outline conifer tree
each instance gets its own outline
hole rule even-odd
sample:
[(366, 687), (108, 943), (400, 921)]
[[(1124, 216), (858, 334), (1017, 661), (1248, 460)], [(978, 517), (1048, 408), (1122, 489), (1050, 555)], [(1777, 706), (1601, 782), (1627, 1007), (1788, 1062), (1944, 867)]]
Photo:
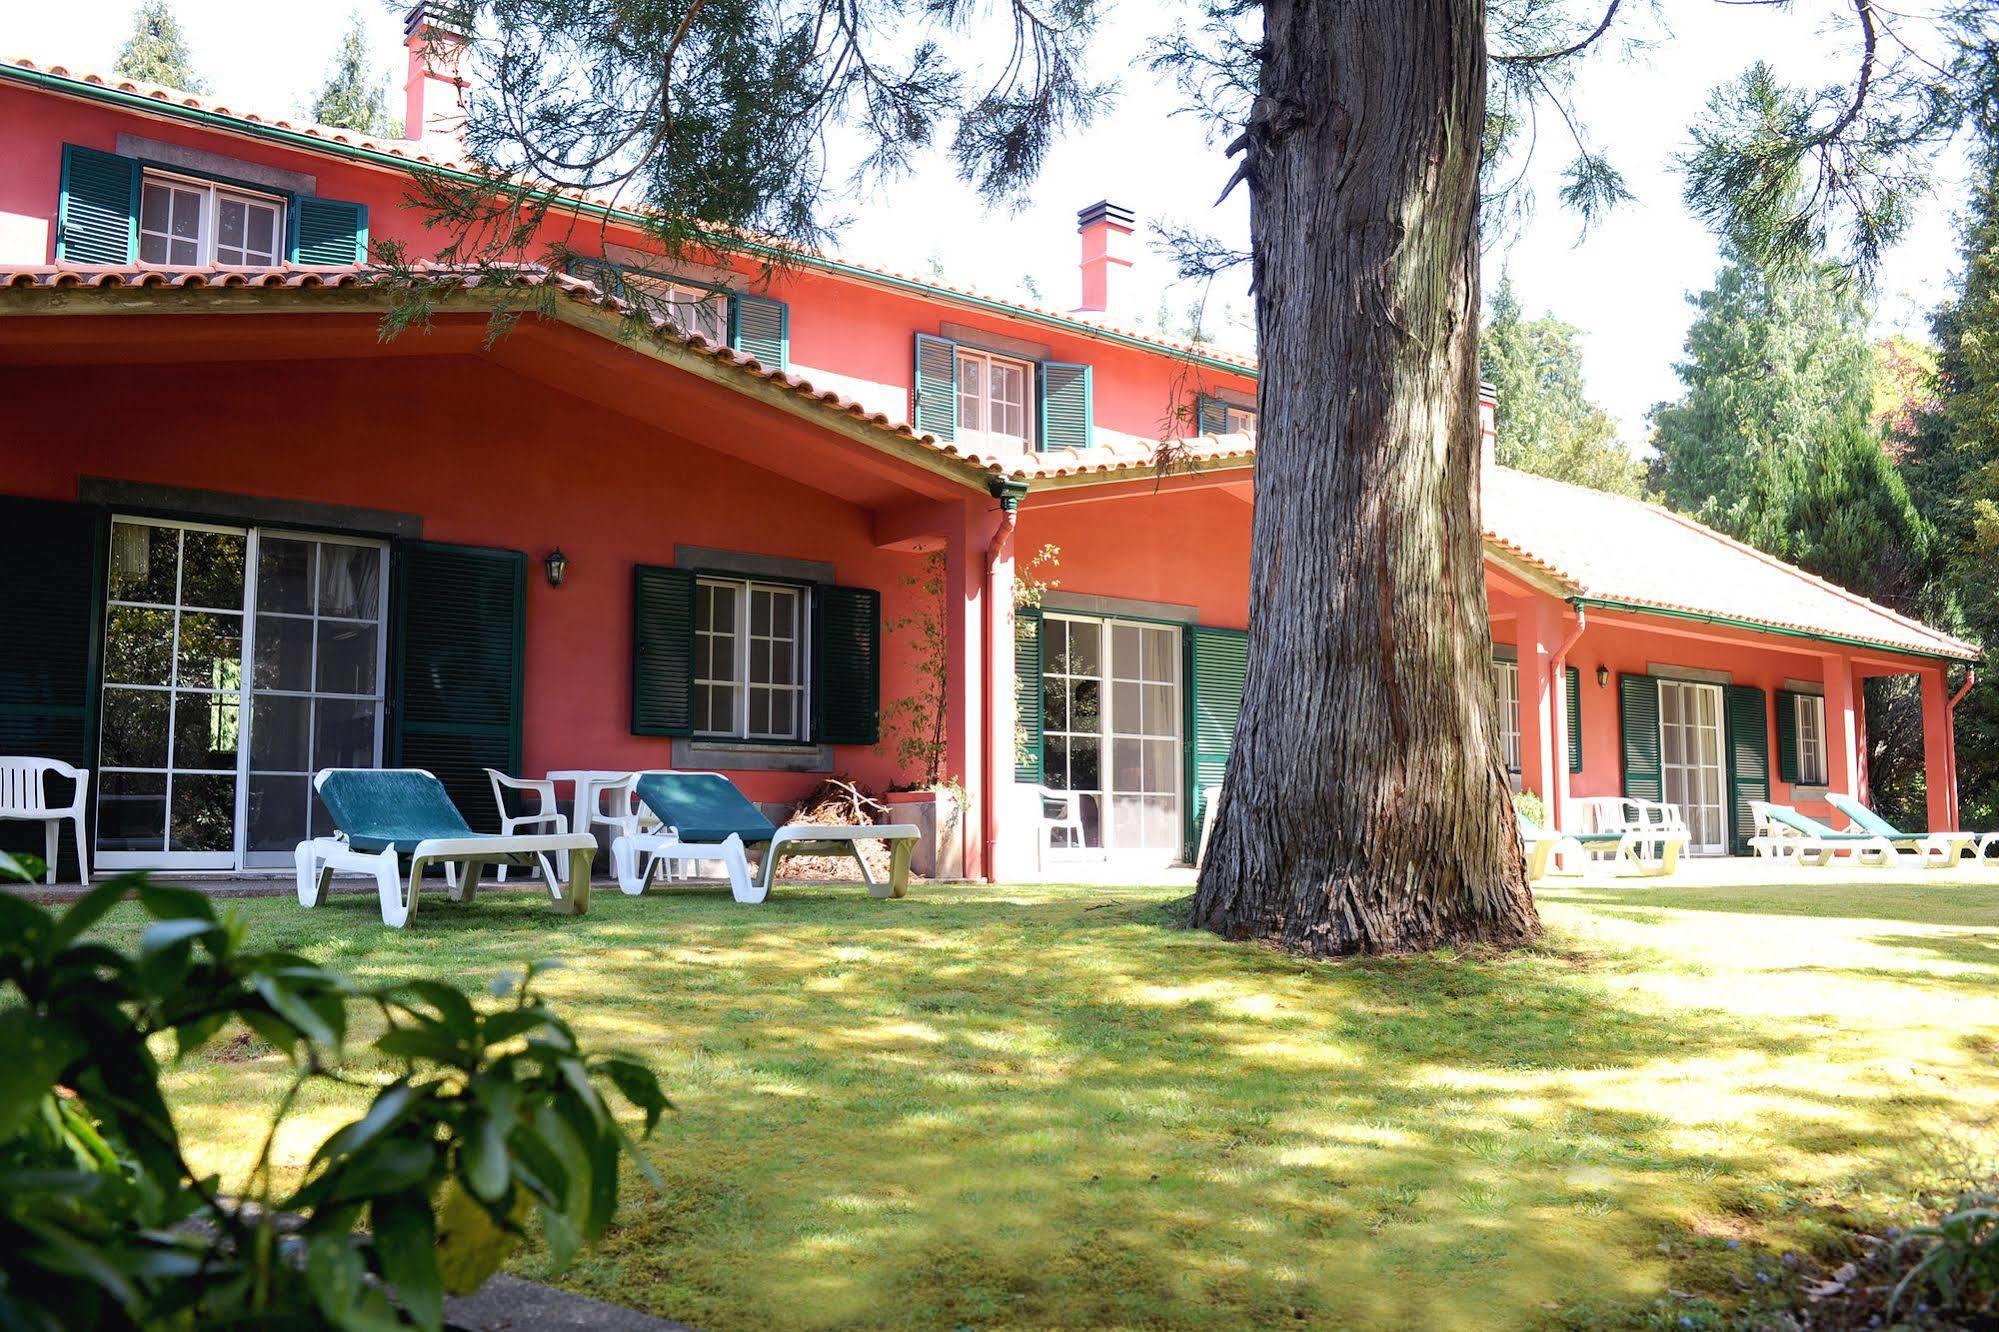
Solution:
[(401, 121), (389, 114), (386, 76), (376, 72), (369, 64), (365, 25), (358, 11), (351, 15), (349, 26), (343, 36), (326, 79), (310, 107), (311, 116), (319, 124), (350, 129), (375, 137), (400, 137), (403, 131)]
[(178, 21), (167, 0), (143, 0), (134, 14), (132, 32), (124, 44), (114, 65), (114, 72), (123, 77), (199, 93), (205, 91), (205, 83), (195, 73), (190, 52)]
[(1567, 482), (1631, 496), (1642, 494), (1645, 469), (1619, 440), (1616, 420), (1586, 395), (1579, 329), (1550, 315), (1527, 320), (1510, 277), (1503, 277), (1491, 300), (1491, 312), (1480, 337), (1481, 372), (1496, 390), (1496, 458), (1504, 465)]

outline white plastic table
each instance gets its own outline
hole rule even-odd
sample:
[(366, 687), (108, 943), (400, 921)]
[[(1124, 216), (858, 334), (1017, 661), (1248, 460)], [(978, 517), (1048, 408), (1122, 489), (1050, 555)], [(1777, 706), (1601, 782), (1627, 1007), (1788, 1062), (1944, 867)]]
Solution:
[[(572, 832), (581, 832), (596, 836), (597, 828), (594, 821), (598, 815), (601, 792), (607, 788), (628, 781), (633, 770), (572, 769), (568, 770), (550, 770), (545, 776), (554, 783), (572, 785), (574, 789), (570, 826)], [(600, 841), (600, 847), (607, 845)]]

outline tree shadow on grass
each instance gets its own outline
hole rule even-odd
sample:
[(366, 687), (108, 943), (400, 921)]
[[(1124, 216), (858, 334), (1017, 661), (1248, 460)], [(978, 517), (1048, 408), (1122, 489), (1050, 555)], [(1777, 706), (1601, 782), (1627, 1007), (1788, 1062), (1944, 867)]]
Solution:
[(1536, 888), (1537, 899), (1552, 904), (1654, 913), (1672, 911), (1895, 921), (1913, 924), (1980, 925), (1999, 919), (1999, 886), (1960, 878), (1934, 881), (1883, 880), (1877, 883), (1836, 881), (1768, 886), (1718, 885), (1679, 885), (1649, 881), (1630, 885), (1598, 882)]
[[(592, 1044), (636, 1049), (654, 1063), (681, 1107), (650, 1148), (667, 1179), (663, 1194), (635, 1185), (611, 1237), (564, 1284), (705, 1326), (1523, 1326), (1587, 1310), (1592, 1324), (1640, 1317), (1671, 1278), (1660, 1247), (1719, 1209), (1753, 1241), (1763, 1199), (1895, 1148), (1907, 1106), (1840, 1099), (1808, 1082), (1823, 1053), (1821, 1024), (1748, 1017), (1715, 1002), (1673, 1005), (1627, 982), (1644, 960), (1546, 947), (1493, 956), (1320, 963), (1179, 928), (1181, 908), (1142, 893), (940, 894), (878, 903), (858, 889), (783, 888), (762, 908), (699, 889), (595, 900), (587, 918), (557, 917), (539, 895), (486, 894), (467, 906), (428, 899), (409, 931), (384, 930), (366, 897), (305, 912), (286, 902), (246, 911), (259, 935), (358, 972), (448, 974), (467, 981), (541, 955), (568, 959), (546, 982), (552, 999)], [(197, 1090), (240, 1100), (262, 1083), (216, 1068)]]

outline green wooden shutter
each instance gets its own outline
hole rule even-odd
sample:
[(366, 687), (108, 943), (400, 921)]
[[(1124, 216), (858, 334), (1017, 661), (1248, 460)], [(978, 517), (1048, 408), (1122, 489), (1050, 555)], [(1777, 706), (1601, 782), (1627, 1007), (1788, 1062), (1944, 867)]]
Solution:
[(1226, 404), (1219, 399), (1208, 395), (1198, 395), (1196, 403), (1196, 420), (1197, 434), (1210, 435), (1225, 433), (1226, 428)]
[(788, 306), (783, 302), (753, 295), (737, 294), (731, 296), (729, 307), (729, 337), (731, 348), (755, 358), (765, 369), (784, 370), (788, 364)]
[[(107, 535), (101, 512), (78, 504), (0, 496), (0, 639), (10, 646), (0, 653), (0, 753), (49, 758), (92, 769), (92, 795), (96, 790), (95, 723), (99, 673), (98, 658)], [(0, 820), (0, 848), (44, 855), (43, 827), (38, 823)], [(58, 878), (73, 883), (76, 873), (72, 836), (66, 827), (59, 843)], [(68, 797), (68, 782), (47, 792)]]
[(291, 217), (289, 259), (296, 264), (314, 266), (350, 265), (367, 261), (367, 206), (358, 203), (306, 196), (296, 198)]
[(815, 589), (813, 610), (814, 640), (813, 660), (815, 739), (821, 744), (872, 745), (880, 741), (880, 597), (875, 589), (821, 585)]
[(1038, 785), (1045, 784), (1045, 744), (1043, 622), (1039, 609), (1017, 610), (1015, 619), (1016, 781)]
[(622, 270), (616, 265), (600, 259), (584, 258), (575, 258), (568, 263), (567, 270), (570, 275), (590, 282), (602, 292), (622, 299), (626, 297)]
[(1728, 751), (1728, 777), (1732, 797), (1731, 838), (1735, 855), (1747, 855), (1754, 824), (1749, 802), (1769, 800), (1768, 720), (1763, 690), (1752, 686), (1730, 685), (1725, 692)]
[(1091, 366), (1085, 364), (1042, 362), (1037, 365), (1038, 449), (1086, 448), (1092, 441), (1093, 397)]
[(1581, 736), (1580, 675), (1578, 668), (1569, 665), (1565, 670), (1567, 746), (1568, 772), (1581, 773), (1583, 765), (1583, 753)]
[(1660, 742), (1658, 685), (1654, 678), (1641, 675), (1619, 675), (1623, 795), (1654, 801), (1663, 800), (1663, 790)]
[(421, 542), (399, 544), (395, 623), (399, 646), (393, 678), (396, 722), (392, 765), (428, 769), (438, 777), (474, 829), (497, 832), (497, 813), (484, 767), (518, 775), (521, 758), (526, 558), (521, 552)]
[(1241, 631), (1196, 626), (1188, 630), (1187, 675), (1189, 686), (1186, 769), (1188, 785), (1186, 837), (1189, 858), (1206, 814), (1204, 791), (1221, 785), (1231, 753), (1242, 702), (1246, 662), (1247, 634)]
[(55, 253), (56, 260), (72, 264), (129, 264), (137, 258), (137, 220), (140, 171), (138, 160), (74, 145), (63, 145)]
[(1779, 689), (1775, 694), (1778, 774), (1785, 783), (1794, 784), (1798, 782), (1800, 768), (1796, 724), (1796, 693)]
[(919, 434), (929, 434), (941, 440), (955, 439), (957, 396), (957, 367), (956, 344), (948, 340), (920, 333), (915, 335), (915, 345), (912, 425)]
[(634, 571), (633, 650), (631, 732), (637, 735), (684, 737), (694, 734), (694, 659), (695, 577), (692, 572), (673, 568), (640, 565)]

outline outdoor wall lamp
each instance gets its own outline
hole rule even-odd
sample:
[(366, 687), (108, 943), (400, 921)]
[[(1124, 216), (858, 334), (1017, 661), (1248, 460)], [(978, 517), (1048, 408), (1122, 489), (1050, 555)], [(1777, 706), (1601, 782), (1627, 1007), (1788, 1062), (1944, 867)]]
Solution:
[(551, 588), (560, 588), (565, 580), (569, 559), (558, 546), (546, 556), (544, 561), (547, 580)]
[(1596, 678), (1599, 688), (1607, 687), (1609, 676), (1608, 666), (1600, 664), (1596, 671)]

